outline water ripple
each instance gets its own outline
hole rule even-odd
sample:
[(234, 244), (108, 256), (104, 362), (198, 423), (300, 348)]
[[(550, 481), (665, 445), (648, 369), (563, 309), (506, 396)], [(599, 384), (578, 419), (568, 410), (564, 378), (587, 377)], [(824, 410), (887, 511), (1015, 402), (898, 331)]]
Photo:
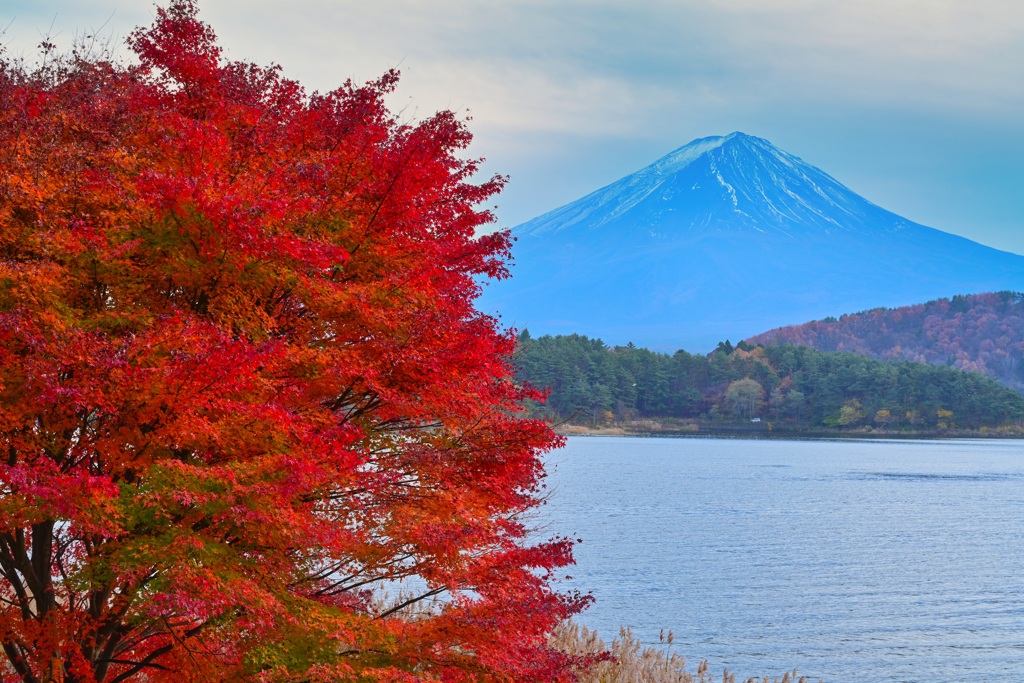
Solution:
[(568, 587), (593, 592), (597, 602), (581, 620), (609, 637), (628, 624), (643, 641), (657, 644), (660, 628), (674, 630), (678, 649), (692, 661), (708, 658), (714, 671), (726, 667), (742, 676), (780, 674), (795, 667), (814, 681), (871, 683), (979, 680), (1024, 680), (1024, 446), (1024, 441), (883, 442), (572, 438), (566, 448), (549, 456), (551, 497), (538, 522), (545, 535), (562, 534), (583, 538)]

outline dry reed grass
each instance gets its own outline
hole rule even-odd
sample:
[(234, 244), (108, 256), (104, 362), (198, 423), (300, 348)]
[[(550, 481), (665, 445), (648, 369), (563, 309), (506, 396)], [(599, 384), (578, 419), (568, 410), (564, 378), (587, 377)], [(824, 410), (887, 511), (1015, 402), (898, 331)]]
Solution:
[[(556, 649), (574, 655), (598, 655), (609, 652), (611, 659), (594, 663), (585, 670), (579, 672), (578, 683), (714, 683), (707, 662), (702, 660), (693, 674), (686, 670), (686, 659), (673, 651), (674, 637), (671, 631), (661, 634), (661, 647), (644, 647), (628, 628), (620, 629), (619, 637), (614, 639), (610, 648), (597, 633), (570, 621), (560, 625), (552, 635), (549, 642)], [(768, 677), (743, 679), (743, 683), (808, 683), (807, 678), (797, 675), (795, 670), (773, 678)], [(724, 670), (722, 676), (721, 683), (736, 683), (736, 675)]]
[[(577, 683), (715, 683), (707, 662), (702, 660), (693, 673), (686, 670), (686, 659), (674, 650), (674, 635), (672, 631), (660, 633), (660, 647), (644, 647), (628, 627), (620, 628), (619, 637), (613, 640), (610, 649), (597, 632), (571, 621), (561, 623), (550, 636), (549, 644), (559, 651), (584, 658), (593, 657), (593, 663), (577, 672)], [(376, 595), (370, 602), (370, 611), (375, 614), (390, 613), (410, 621), (419, 621), (439, 612), (443, 602), (437, 595), (424, 600), (412, 600), (414, 593), (401, 589), (393, 596), (386, 592)], [(756, 677), (740, 679), (740, 683), (811, 683), (794, 670), (779, 677)], [(726, 669), (722, 672), (721, 683), (737, 683), (737, 677)]]

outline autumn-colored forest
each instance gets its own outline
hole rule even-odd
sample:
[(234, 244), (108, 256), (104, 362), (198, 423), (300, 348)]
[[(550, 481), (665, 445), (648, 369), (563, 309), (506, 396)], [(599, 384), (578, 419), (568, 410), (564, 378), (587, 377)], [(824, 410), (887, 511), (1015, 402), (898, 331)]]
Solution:
[(1024, 394), (1024, 293), (1004, 292), (954, 296), (921, 304), (890, 309), (881, 308), (769, 331), (746, 340), (752, 344), (781, 344), (804, 345), (825, 351), (848, 351), (880, 359), (912, 360), (982, 373)]
[(546, 402), (531, 404), (535, 413), (549, 418), (594, 425), (645, 418), (686, 418), (699, 420), (706, 427), (753, 420), (769, 421), (773, 428), (809, 431), (832, 430), (932, 431), (1009, 427), (1018, 428), (1024, 419), (1024, 396), (977, 373), (910, 361), (880, 361), (849, 352), (827, 352), (791, 345), (767, 346), (723, 342), (709, 355), (695, 355), (682, 351), (669, 355), (630, 346), (609, 347), (599, 340), (577, 335), (532, 337), (524, 331), (514, 356), (519, 381), (551, 390)]

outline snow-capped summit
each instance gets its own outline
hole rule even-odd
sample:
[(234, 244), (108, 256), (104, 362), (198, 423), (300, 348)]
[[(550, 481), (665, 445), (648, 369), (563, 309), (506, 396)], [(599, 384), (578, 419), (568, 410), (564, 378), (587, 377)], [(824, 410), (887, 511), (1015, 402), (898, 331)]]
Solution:
[(814, 231), (889, 232), (907, 227), (908, 222), (860, 197), (824, 172), (762, 139), (736, 131), (728, 136), (700, 138), (670, 153), (650, 165), (576, 201), (520, 225), (515, 233), (537, 235), (569, 229), (595, 230), (604, 226), (663, 238), (710, 230), (750, 230), (794, 235)]
[(504, 324), (540, 334), (580, 333), (600, 337), (610, 343), (632, 342), (664, 350), (707, 350), (724, 338), (739, 339), (775, 327), (882, 306), (906, 305), (950, 295), (1024, 288), (1024, 258), (911, 222), (866, 200), (823, 171), (757, 137), (738, 133), (695, 140), (628, 176), (515, 228), (513, 279), (486, 287), (480, 309), (501, 314)]

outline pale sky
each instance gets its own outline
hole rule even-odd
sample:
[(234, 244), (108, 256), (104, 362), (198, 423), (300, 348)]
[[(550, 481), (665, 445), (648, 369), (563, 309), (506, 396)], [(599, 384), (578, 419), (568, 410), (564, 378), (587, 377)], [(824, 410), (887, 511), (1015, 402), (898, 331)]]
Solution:
[[(510, 227), (581, 196), (638, 169), (695, 138), (738, 131), (763, 137), (820, 168), (872, 201), (909, 219), (1024, 255), (1024, 2), (1013, 0), (494, 0), (200, 0), (201, 18), (213, 25), (229, 58), (277, 64), (311, 90), (328, 90), (350, 77), (362, 82), (398, 66), (404, 78), (390, 104), (407, 119), (422, 118), (441, 108), (472, 115), (473, 155), (487, 158), (486, 172), (509, 174), (512, 181), (497, 203), (500, 227)], [(144, 0), (0, 0), (0, 21), (8, 54), (32, 57), (42, 36), (50, 32), (64, 48), (77, 36), (95, 30), (121, 43), (133, 26), (151, 22), (154, 6)]]

